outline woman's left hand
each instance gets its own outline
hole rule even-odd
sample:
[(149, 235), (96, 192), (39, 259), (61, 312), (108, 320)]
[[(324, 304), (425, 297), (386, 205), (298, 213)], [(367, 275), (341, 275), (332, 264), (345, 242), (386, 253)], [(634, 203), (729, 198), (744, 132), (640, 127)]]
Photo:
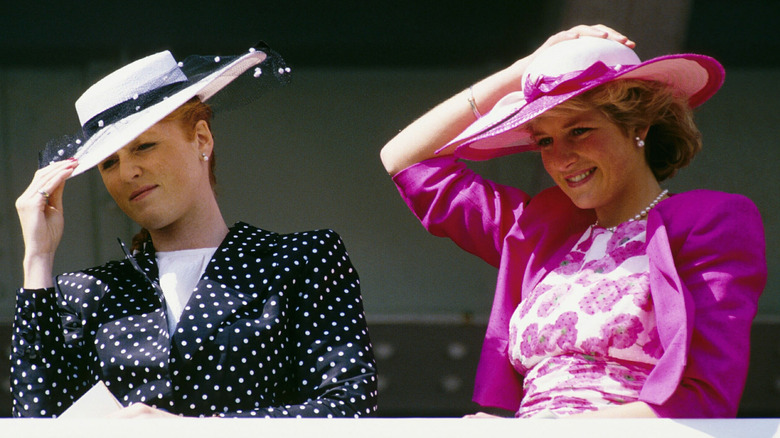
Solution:
[(142, 403), (135, 403), (109, 415), (108, 418), (130, 419), (161, 418), (181, 418), (180, 416), (158, 409), (152, 407)]

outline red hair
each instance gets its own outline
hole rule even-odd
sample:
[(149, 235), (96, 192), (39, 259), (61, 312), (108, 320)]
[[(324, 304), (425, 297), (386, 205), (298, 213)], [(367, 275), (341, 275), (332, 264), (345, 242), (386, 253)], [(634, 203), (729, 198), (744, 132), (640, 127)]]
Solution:
[[(176, 109), (160, 121), (166, 122), (175, 121), (180, 123), (188, 140), (193, 140), (195, 136), (195, 127), (199, 121), (204, 120), (207, 124), (210, 131), (211, 129), (211, 120), (213, 116), (213, 112), (210, 106), (202, 102), (197, 96), (190, 100)], [(131, 251), (141, 251), (145, 242), (149, 239), (149, 231), (143, 228), (132, 238)], [(209, 160), (209, 180), (213, 191), (216, 187), (215, 164), (215, 156), (213, 148)]]

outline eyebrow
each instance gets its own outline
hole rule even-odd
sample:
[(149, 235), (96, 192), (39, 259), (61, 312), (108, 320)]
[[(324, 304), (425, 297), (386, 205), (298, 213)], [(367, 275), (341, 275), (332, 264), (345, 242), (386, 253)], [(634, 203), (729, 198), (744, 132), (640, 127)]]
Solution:
[[(582, 123), (588, 123), (592, 121), (593, 117), (584, 113), (580, 113), (573, 116), (560, 128), (565, 130)], [(538, 124), (530, 123), (528, 128), (532, 135), (533, 136), (542, 135), (546, 134), (542, 131), (538, 130)], [(566, 117), (565, 115), (560, 117)]]
[(124, 145), (121, 149), (130, 147), (130, 148), (138, 146), (145, 144), (158, 143), (159, 141), (156, 137), (152, 136), (150, 139), (146, 131), (137, 137), (132, 140)]
[(570, 128), (576, 125), (584, 123), (588, 123), (592, 121), (593, 117), (586, 114), (579, 114), (581, 115), (574, 116), (568, 123), (563, 126), (564, 129)]

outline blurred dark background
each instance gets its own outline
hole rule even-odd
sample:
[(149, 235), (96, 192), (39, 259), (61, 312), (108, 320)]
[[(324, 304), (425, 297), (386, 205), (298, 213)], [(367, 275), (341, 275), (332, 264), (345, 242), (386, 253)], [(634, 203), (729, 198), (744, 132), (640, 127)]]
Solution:
[(780, 61), (780, 31), (777, 25), (780, 3), (774, 0), (663, 0), (659, 1), (515, 0), (448, 1), (442, 0), (386, 1), (345, 0), (320, 2), (308, 0), (263, 1), (235, 0), (229, 2), (137, 0), (133, 2), (86, 0), (76, 2), (43, 0), (34, 2), (5, 1), (0, 16), (0, 63), (54, 66), (122, 55), (132, 59), (163, 49), (186, 54), (243, 50), (261, 38), (286, 56), (293, 65), (342, 67), (451, 66), (491, 63), (505, 64), (539, 45), (549, 34), (579, 23), (607, 23), (642, 43), (637, 51), (658, 55), (657, 46), (710, 54), (728, 66), (777, 66)]

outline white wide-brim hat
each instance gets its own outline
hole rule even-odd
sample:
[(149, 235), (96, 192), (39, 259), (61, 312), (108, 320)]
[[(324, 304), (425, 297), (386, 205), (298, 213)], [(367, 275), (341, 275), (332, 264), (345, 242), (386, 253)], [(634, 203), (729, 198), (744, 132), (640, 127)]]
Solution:
[(177, 62), (169, 51), (160, 52), (135, 61), (107, 75), (84, 92), (75, 104), (82, 130), (80, 135), (50, 142), (39, 157), (39, 167), (72, 157), (78, 160), (78, 164), (71, 177), (78, 175), (93, 167), (129, 143), (180, 106), (196, 96), (202, 101), (206, 101), (240, 76), (250, 76), (260, 84), (260, 78), (271, 76), (273, 82), (286, 83), (290, 71), (279, 55), (263, 45), (238, 56), (189, 56), (182, 62)]
[(454, 153), (458, 157), (471, 160), (485, 160), (505, 155), (536, 149), (529, 131), (522, 126), (557, 105), (607, 82), (623, 79), (641, 79), (661, 82), (673, 88), (682, 96), (686, 97), (691, 108), (696, 107), (711, 97), (721, 87), (726, 73), (721, 64), (711, 57), (694, 54), (678, 54), (662, 56), (642, 62), (633, 50), (623, 44), (607, 39), (591, 37), (581, 37), (558, 43), (543, 51), (531, 62), (523, 76), (521, 91), (512, 92), (504, 97), (486, 114), (478, 119), (439, 151), (455, 146)]

